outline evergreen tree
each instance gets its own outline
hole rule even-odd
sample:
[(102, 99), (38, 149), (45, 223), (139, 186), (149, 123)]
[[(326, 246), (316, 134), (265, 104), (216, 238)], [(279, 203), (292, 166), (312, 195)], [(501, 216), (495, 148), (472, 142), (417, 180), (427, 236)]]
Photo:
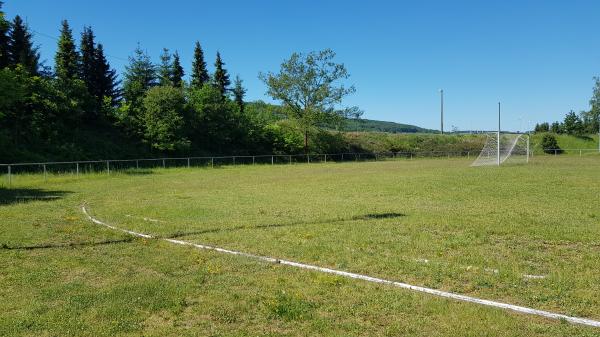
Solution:
[(110, 106), (115, 107), (118, 105), (120, 96), (119, 84), (120, 84), (116, 70), (112, 69), (105, 57), (102, 44), (98, 44), (96, 48), (94, 57), (95, 73), (94, 77), (96, 82), (95, 87), (96, 91), (94, 94), (101, 104), (108, 97)]
[(195, 45), (194, 54), (194, 59), (192, 64), (191, 85), (193, 87), (199, 89), (206, 83), (210, 80), (210, 78), (206, 66), (207, 66), (204, 57), (203, 51), (199, 42), (197, 41)]
[(5, 14), (2, 10), (3, 3), (4, 2), (0, 1), (0, 70), (4, 68), (9, 65), (9, 36), (10, 24), (5, 18)]
[(58, 49), (55, 58), (55, 73), (58, 79), (63, 82), (68, 82), (77, 78), (79, 73), (80, 58), (75, 46), (75, 43), (73, 39), (72, 32), (66, 20), (62, 20), (62, 25), (61, 32), (58, 44)]
[(560, 122), (553, 122), (550, 127), (550, 132), (560, 134), (558, 133), (562, 133), (562, 126)]
[(23, 66), (26, 70), (32, 74), (38, 74), (39, 54), (37, 48), (33, 47), (32, 36), (27, 27), (19, 15), (14, 18), (11, 31), (10, 29), (8, 52), (9, 56), (9, 63), (15, 66), (19, 64)]
[(243, 86), (243, 81), (238, 77), (240, 76), (236, 76), (234, 84), (233, 95), (234, 93), (234, 100), (239, 107), (241, 113), (245, 112), (244, 111), (244, 98), (246, 91), (246, 90)]
[(171, 68), (172, 72), (171, 76), (171, 82), (173, 86), (181, 88), (183, 85), (183, 81), (184, 71), (182, 65), (181, 67), (180, 58), (178, 52), (176, 51), (173, 56), (173, 62)]
[(84, 27), (81, 37), (80, 48), (81, 58), (80, 73), (80, 77), (85, 83), (90, 94), (96, 95), (98, 91), (96, 87), (97, 86), (95, 54), (96, 54), (95, 48), (94, 35), (91, 27)]
[(157, 85), (156, 67), (151, 61), (149, 55), (138, 46), (135, 51), (134, 56), (129, 57), (129, 64), (125, 68), (123, 84), (123, 96), (125, 103), (119, 110), (117, 116), (120, 124), (124, 126), (129, 132), (142, 136), (145, 128), (143, 118), (144, 113), (143, 102), (144, 97), (149, 89)]
[(223, 97), (225, 97), (228, 90), (229, 85), (231, 84), (230, 81), (229, 76), (224, 68), (225, 63), (222, 61), (221, 56), (218, 51), (217, 54), (215, 64), (214, 83)]
[(129, 103), (134, 103), (140, 100), (147, 90), (157, 84), (156, 71), (156, 67), (151, 61), (147, 53), (145, 52), (138, 46), (133, 57), (129, 57), (129, 64), (125, 68), (123, 87), (123, 92), (125, 100)]
[(576, 115), (574, 111), (571, 110), (565, 117), (564, 119), (563, 126), (563, 131), (568, 134), (574, 135), (578, 135), (582, 133), (583, 131), (583, 125), (581, 119)]
[(163, 48), (163, 51), (160, 57), (161, 61), (158, 72), (159, 82), (160, 86), (165, 86), (172, 85), (171, 81), (173, 76), (173, 72), (171, 58), (171, 54), (167, 48)]

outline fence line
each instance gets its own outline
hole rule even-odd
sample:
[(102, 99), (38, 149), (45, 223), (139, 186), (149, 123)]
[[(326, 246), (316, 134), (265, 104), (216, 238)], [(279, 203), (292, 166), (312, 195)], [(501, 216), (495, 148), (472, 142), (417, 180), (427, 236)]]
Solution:
[[(48, 172), (50, 168), (56, 168), (51, 172), (58, 173), (73, 173), (79, 177), (79, 173), (92, 172), (105, 172), (109, 174), (114, 171), (124, 170), (175, 167), (211, 167), (227, 165), (283, 164), (325, 162), (336, 162), (397, 159), (430, 158), (446, 158), (457, 157), (476, 158), (481, 151), (391, 151), (389, 152), (356, 152), (313, 154), (279, 154), (257, 155), (213, 156), (191, 157), (172, 157), (125, 159), (74, 161), (18, 163), (0, 164), (0, 167), (6, 167), (8, 187), (12, 184), (14, 175), (20, 173), (40, 173), (40, 167), (43, 173), (44, 181), (48, 180)], [(598, 149), (545, 149), (545, 155), (556, 155), (567, 152), (581, 156), (586, 152), (598, 152)]]

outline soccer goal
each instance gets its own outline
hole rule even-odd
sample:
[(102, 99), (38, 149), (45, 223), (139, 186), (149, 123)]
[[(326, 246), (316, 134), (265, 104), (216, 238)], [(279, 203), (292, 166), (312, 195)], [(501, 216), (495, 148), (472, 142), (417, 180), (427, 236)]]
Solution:
[(498, 127), (497, 132), (487, 134), (486, 142), (482, 150), (477, 159), (473, 162), (471, 166), (478, 166), (495, 165), (499, 166), (504, 163), (529, 163), (530, 150), (529, 152), (530, 145), (529, 136), (524, 134), (520, 134), (502, 133), (501, 128), (501, 104), (499, 101), (498, 106)]
[(506, 163), (528, 163), (530, 154), (529, 145), (529, 136), (524, 134), (491, 133), (487, 135), (486, 142), (480, 154), (471, 166), (500, 165)]

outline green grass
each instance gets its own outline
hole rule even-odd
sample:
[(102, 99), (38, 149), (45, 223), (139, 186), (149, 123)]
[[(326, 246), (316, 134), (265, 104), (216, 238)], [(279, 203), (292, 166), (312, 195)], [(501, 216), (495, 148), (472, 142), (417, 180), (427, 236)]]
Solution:
[[(600, 229), (598, 156), (535, 157), (530, 165), (470, 168), (467, 159), (450, 159), (331, 164), (226, 167), (215, 169), (159, 169), (143, 175), (119, 174), (110, 175), (51, 176), (45, 184), (40, 176), (16, 176), (14, 190), (0, 189), (0, 335), (15, 336), (164, 336), (349, 335), (372, 336), (594, 336), (600, 334), (596, 329), (449, 300), (390, 287), (169, 244), (159, 240), (135, 239), (89, 222), (79, 208), (85, 202), (94, 216), (116, 226), (164, 237), (171, 237), (333, 268), (576, 316), (600, 319)], [(41, 200), (18, 199), (14, 196), (58, 196)], [(523, 274), (544, 275), (543, 279), (524, 279)]]
[[(441, 151), (450, 152), (469, 152), (472, 154), (478, 154), (484, 146), (486, 139), (486, 135), (480, 134), (429, 134), (423, 133), (411, 134), (405, 133), (401, 134), (397, 134), (382, 132), (348, 132), (343, 134), (345, 141), (353, 148), (369, 151), (379, 152), (396, 151), (419, 152)], [(567, 149), (566, 153), (579, 154), (579, 151), (568, 151), (568, 149), (577, 149), (598, 150), (598, 135), (587, 135), (577, 136), (571, 135), (559, 134), (555, 135), (559, 145), (562, 149)], [(544, 154), (543, 150), (541, 146), (542, 133), (532, 134), (531, 143), (531, 149), (536, 154)], [(587, 151), (583, 151), (582, 154), (590, 153)]]
[[(593, 152), (597, 152), (598, 148), (598, 135), (585, 135), (579, 136), (560, 134), (554, 134), (561, 149), (564, 149), (566, 153), (579, 154), (579, 149), (597, 150)], [(532, 140), (532, 147), (535, 153), (543, 153), (543, 150), (541, 146), (541, 141), (544, 134), (541, 133), (533, 135)], [(589, 151), (585, 151), (581, 154), (591, 153)]]

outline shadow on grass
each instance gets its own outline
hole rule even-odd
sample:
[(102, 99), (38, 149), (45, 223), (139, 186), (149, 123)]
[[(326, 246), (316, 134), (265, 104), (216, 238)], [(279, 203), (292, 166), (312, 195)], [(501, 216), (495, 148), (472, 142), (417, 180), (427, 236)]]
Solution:
[(67, 191), (60, 191), (39, 189), (25, 188), (13, 188), (9, 189), (5, 188), (0, 188), (0, 206), (12, 204), (17, 203), (22, 203), (34, 201), (52, 201), (56, 200), (61, 199), (66, 195), (73, 192)]
[(382, 219), (386, 219), (402, 217), (407, 216), (405, 215), (406, 214), (390, 212), (392, 213), (377, 213), (367, 214), (360, 216), (356, 216), (351, 219), (353, 220), (361, 220)]
[(290, 227), (323, 223), (332, 224), (351, 221), (364, 220), (390, 219), (407, 216), (402, 213), (392, 213), (373, 213), (351, 217), (352, 218), (338, 218), (329, 220), (325, 220), (316, 222), (312, 221), (300, 221), (284, 224), (269, 224), (253, 226), (239, 226), (228, 228), (218, 228), (195, 231), (187, 232), (177, 232), (171, 235), (165, 236), (165, 238), (178, 238), (187, 236), (223, 232), (230, 232), (248, 229), (264, 229), (286, 227)]
[(27, 246), (9, 246), (5, 244), (0, 245), (0, 250), (31, 250), (44, 249), (67, 248), (74, 248), (107, 245), (125, 243), (133, 242), (134, 237), (127, 238), (118, 240), (109, 240), (94, 242), (63, 243), (52, 243), (35, 245)]

